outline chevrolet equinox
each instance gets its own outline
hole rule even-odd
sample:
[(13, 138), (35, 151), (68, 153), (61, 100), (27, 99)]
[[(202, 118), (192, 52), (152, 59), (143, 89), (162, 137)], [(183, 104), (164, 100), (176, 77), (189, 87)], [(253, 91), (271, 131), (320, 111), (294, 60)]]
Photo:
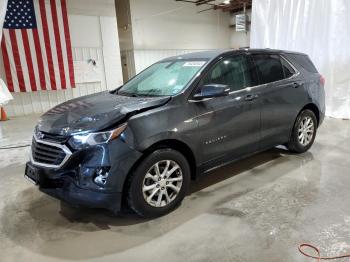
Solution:
[(126, 204), (139, 215), (146, 217), (155, 217), (168, 213), (179, 205), (187, 193), (190, 181), (207, 172), (231, 162), (283, 144), (292, 152), (303, 153), (311, 147), (314, 141), (317, 129), (324, 119), (325, 107), (324, 80), (306, 54), (268, 49), (243, 49), (238, 50), (221, 50), (193, 53), (164, 59), (152, 65), (117, 89), (77, 98), (56, 106), (41, 117), (35, 129), (31, 148), (30, 161), (26, 164), (25, 176), (37, 185), (41, 191), (72, 204), (108, 209), (116, 213)]

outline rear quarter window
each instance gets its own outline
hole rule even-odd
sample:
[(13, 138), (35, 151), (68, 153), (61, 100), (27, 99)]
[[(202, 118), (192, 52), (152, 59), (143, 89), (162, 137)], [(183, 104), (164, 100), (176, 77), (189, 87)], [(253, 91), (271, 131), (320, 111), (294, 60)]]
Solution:
[(281, 61), (284, 74), (285, 78), (288, 78), (292, 76), (296, 73), (295, 71), (289, 63), (284, 59), (286, 58), (281, 58)]
[(297, 54), (286, 54), (287, 57), (292, 63), (297, 65), (301, 67), (305, 70), (311, 73), (318, 73), (317, 69), (316, 68), (310, 59), (307, 55)]

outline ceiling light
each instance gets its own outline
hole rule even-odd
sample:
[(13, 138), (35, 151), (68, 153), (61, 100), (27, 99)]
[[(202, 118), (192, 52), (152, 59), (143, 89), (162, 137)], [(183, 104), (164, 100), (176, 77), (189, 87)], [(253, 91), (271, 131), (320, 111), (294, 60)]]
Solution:
[(222, 2), (225, 4), (230, 4), (230, 0), (226, 0)]

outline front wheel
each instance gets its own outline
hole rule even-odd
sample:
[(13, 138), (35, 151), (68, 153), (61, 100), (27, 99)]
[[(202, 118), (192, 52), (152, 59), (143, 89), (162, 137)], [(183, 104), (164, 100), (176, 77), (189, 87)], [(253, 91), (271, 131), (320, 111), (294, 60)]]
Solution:
[(170, 212), (179, 205), (185, 196), (190, 182), (190, 167), (185, 157), (177, 151), (170, 149), (161, 149), (155, 151), (145, 158), (136, 168), (129, 179), (127, 197), (129, 206), (139, 215), (145, 217), (158, 217)]
[(312, 145), (315, 139), (316, 134), (317, 130), (317, 120), (315, 114), (310, 110), (303, 110), (298, 116), (295, 122), (290, 139), (287, 146), (290, 151), (297, 153), (303, 153), (307, 151)]

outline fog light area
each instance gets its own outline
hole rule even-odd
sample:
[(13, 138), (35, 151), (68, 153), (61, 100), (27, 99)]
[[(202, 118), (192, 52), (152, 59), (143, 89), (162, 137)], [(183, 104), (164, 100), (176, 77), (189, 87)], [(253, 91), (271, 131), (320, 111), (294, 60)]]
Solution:
[(102, 186), (106, 185), (109, 174), (109, 167), (100, 167), (102, 168), (97, 168), (95, 173), (94, 180), (93, 178), (94, 183), (100, 186)]

